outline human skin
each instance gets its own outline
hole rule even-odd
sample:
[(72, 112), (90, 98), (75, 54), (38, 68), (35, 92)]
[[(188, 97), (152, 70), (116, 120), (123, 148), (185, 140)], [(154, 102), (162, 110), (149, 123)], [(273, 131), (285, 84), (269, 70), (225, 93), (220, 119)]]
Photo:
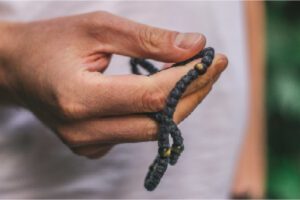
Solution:
[[(48, 20), (22, 23), (10, 22), (0, 22), (0, 102), (4, 105), (9, 104), (22, 106), (30, 110), (45, 124), (55, 132), (58, 136), (74, 153), (91, 158), (97, 158), (102, 156), (112, 148), (114, 144), (156, 140), (157, 126), (155, 122), (145, 115), (145, 113), (159, 111), (164, 107), (166, 98), (176, 82), (192, 68), (196, 61), (185, 66), (167, 69), (152, 76), (124, 75), (107, 75), (103, 74), (108, 65), (113, 54), (118, 54), (127, 56), (149, 58), (170, 63), (181, 61), (191, 57), (205, 47), (205, 37), (198, 33), (189, 33), (185, 34), (156, 28), (141, 24), (101, 11), (79, 15), (57, 18)], [(180, 101), (174, 114), (174, 119), (177, 124), (187, 117), (200, 103), (209, 92), (215, 82), (227, 65), (227, 57), (218, 53), (207, 73), (199, 78), (190, 85)]]
[(250, 102), (249, 105), (248, 128), (244, 143), (240, 154), (240, 158), (238, 163), (232, 190), (233, 196), (240, 198), (246, 197), (256, 199), (261, 199), (265, 197), (266, 168), (267, 168), (266, 157), (266, 140), (264, 100), (265, 76), (265, 11), (264, 2), (258, 1), (244, 1), (246, 18), (248, 42), (250, 86), (249, 91)]

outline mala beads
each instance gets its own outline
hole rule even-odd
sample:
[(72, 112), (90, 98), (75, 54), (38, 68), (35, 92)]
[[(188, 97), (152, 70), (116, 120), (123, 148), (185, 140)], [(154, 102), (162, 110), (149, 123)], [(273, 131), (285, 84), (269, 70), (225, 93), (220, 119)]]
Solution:
[[(158, 123), (158, 153), (152, 164), (150, 165), (149, 170), (146, 176), (144, 184), (145, 188), (149, 191), (152, 191), (156, 188), (165, 172), (167, 170), (168, 164), (172, 165), (176, 164), (181, 154), (184, 149), (183, 138), (180, 130), (177, 126), (173, 119), (173, 115), (175, 111), (177, 105), (182, 95), (191, 82), (198, 78), (201, 75), (205, 74), (205, 73), (212, 62), (214, 57), (214, 49), (210, 47), (204, 49), (194, 56), (193, 57), (182, 62), (175, 63), (172, 67), (182, 66), (198, 58), (202, 58), (200, 63), (195, 64), (193, 69), (189, 70), (187, 74), (182, 77), (176, 84), (174, 88), (171, 90), (167, 99), (165, 108), (161, 111), (153, 113), (149, 113), (148, 116), (150, 117)], [(160, 71), (152, 64), (145, 59), (137, 58), (131, 58), (130, 63), (133, 74), (143, 74), (139, 71), (138, 66), (140, 66), (149, 72), (149, 76)], [(173, 143), (170, 147), (169, 135), (173, 139)]]

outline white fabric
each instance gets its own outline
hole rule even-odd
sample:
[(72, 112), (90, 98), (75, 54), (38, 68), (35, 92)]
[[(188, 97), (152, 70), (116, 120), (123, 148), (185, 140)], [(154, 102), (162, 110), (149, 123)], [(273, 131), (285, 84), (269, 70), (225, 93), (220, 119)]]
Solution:
[[(146, 172), (156, 153), (156, 142), (117, 145), (108, 155), (99, 160), (90, 160), (72, 154), (70, 150), (62, 144), (58, 138), (38, 121), (30, 112), (22, 109), (0, 107), (0, 198), (157, 198), (224, 198), (228, 196), (238, 153), (245, 129), (247, 109), (247, 66), (246, 45), (243, 7), (242, 2), (206, 2), (184, 1), (169, 2), (155, 1), (151, 2), (143, 1), (104, 1), (100, 2), (94, 1), (66, 2), (49, 1), (41, 2), (34, 1), (30, 2), (13, 1), (11, 2), (0, 2), (0, 19), (5, 20), (19, 20), (28, 21), (100, 10), (105, 10), (150, 25), (186, 32), (203, 32), (207, 37), (208, 45), (214, 47), (216, 51), (225, 53), (229, 59), (229, 66), (209, 95), (187, 120), (183, 122), (180, 126), (184, 135), (186, 149), (177, 165), (169, 168), (159, 186), (153, 193), (147, 192), (143, 187), (143, 182)], [(119, 56), (115, 56), (107, 72), (112, 74), (121, 73), (129, 73), (128, 58)]]

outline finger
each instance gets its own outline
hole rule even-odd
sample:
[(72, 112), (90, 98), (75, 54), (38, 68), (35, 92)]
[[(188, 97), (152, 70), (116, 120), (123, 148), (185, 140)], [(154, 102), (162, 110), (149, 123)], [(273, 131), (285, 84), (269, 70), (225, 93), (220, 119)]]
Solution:
[[(69, 118), (88, 118), (97, 116), (100, 117), (133, 113), (156, 112), (163, 109), (167, 98), (179, 79), (192, 69), (197, 61), (194, 61), (183, 67), (175, 67), (160, 72), (149, 77), (133, 75), (121, 75), (105, 76), (98, 73), (91, 72), (87, 72), (86, 77), (84, 80), (80, 77), (73, 92), (79, 95), (74, 95), (75, 99), (69, 99), (69, 96), (65, 96), (61, 102), (63, 112)], [(200, 77), (191, 84), (183, 96), (185, 96), (200, 88), (205, 86), (208, 82), (221, 73), (225, 68), (227, 64), (227, 60), (225, 56), (217, 54), (212, 66), (208, 69), (206, 74)]]
[(207, 84), (204, 88), (202, 88), (201, 92), (196, 92), (182, 99), (180, 103), (177, 105), (176, 110), (173, 117), (174, 122), (178, 124), (179, 123), (184, 120), (187, 116), (189, 116), (192, 112), (202, 101), (207, 94), (211, 91), (213, 83), (212, 84), (213, 80), (212, 82)]
[(102, 44), (98, 46), (102, 52), (119, 54), (134, 57), (150, 58), (166, 62), (178, 62), (189, 58), (193, 56), (201, 50), (202, 50), (205, 45), (206, 39), (201, 33), (180, 33), (173, 31), (152, 27), (120, 17), (104, 12), (97, 12), (92, 15), (96, 24), (91, 22), (90, 31), (92, 34)]
[[(178, 112), (175, 112), (173, 118), (174, 122), (178, 124), (188, 116), (192, 113), (192, 112), (204, 99), (211, 90), (213, 86), (213, 85), (219, 78), (221, 74), (219, 74), (219, 75), (215, 77), (201, 89), (198, 90), (200, 90), (199, 92), (195, 92), (191, 94), (186, 97), (182, 98), (180, 103), (177, 105), (176, 110)], [(188, 106), (185, 105), (191, 105), (189, 106)], [(182, 106), (186, 106), (186, 107), (184, 107)]]
[(227, 57), (221, 54), (217, 54), (212, 64), (205, 74), (202, 76), (201, 76), (190, 84), (186, 91), (184, 92), (183, 97), (192, 93), (203, 87), (205, 85), (212, 82), (213, 81), (215, 82), (221, 74), (226, 68), (228, 64), (228, 60)]
[[(156, 140), (158, 127), (155, 121), (149, 117), (145, 115), (130, 115), (126, 116), (122, 116), (98, 119), (89, 120), (69, 125), (63, 129), (62, 134), (61, 132), (62, 137), (69, 146), (76, 147), (94, 144), (112, 144), (134, 142), (151, 141)], [(199, 104), (202, 100), (209, 92), (212, 86), (212, 83), (209, 84), (200, 90), (182, 99), (179, 103), (174, 114), (174, 120), (178, 123), (190, 114)]]
[[(198, 78), (189, 85), (187, 89), (183, 95), (183, 97), (190, 94), (203, 87), (212, 80), (213, 80), (223, 72), (227, 66), (228, 62), (227, 57), (221, 54), (217, 54), (214, 59), (211, 65), (208, 69), (206, 73)], [(165, 70), (162, 71), (153, 75), (154, 81), (161, 86), (160, 87), (164, 92), (165, 93), (169, 93), (176, 83), (172, 82), (173, 83), (170, 83), (170, 79), (168, 73), (173, 72), (172, 75), (172, 80), (178, 80), (190, 70), (194, 67), (195, 64), (199, 62), (199, 60), (196, 60), (186, 65), (186, 67), (176, 67)]]
[(84, 65), (87, 70), (91, 72), (101, 72), (103, 73), (107, 68), (111, 60), (112, 55), (110, 54), (103, 54), (95, 53), (97, 54), (93, 54), (87, 57), (84, 62)]
[(108, 145), (121, 143), (128, 142), (151, 141), (156, 139), (156, 135), (154, 133), (157, 129), (157, 124), (146, 115), (129, 115), (127, 116), (122, 116), (106, 118), (96, 119), (91, 119), (71, 124), (61, 126), (59, 129), (61, 139), (69, 146), (73, 148), (77, 147), (81, 147), (89, 145)]
[[(100, 117), (133, 113), (156, 112), (163, 109), (167, 98), (171, 90), (179, 79), (187, 73), (194, 66), (195, 62), (192, 62), (183, 67), (176, 67), (162, 71), (150, 77), (133, 75), (124, 75), (104, 76), (100, 74), (93, 74), (93, 77), (88, 78), (87, 83), (84, 88), (80, 91), (80, 95), (86, 97), (81, 99), (80, 106), (72, 106), (75, 107), (79, 107), (84, 108), (81, 113), (77, 112), (77, 116), (81, 116), (82, 118), (94, 116)], [(206, 74), (200, 77), (189, 87), (184, 95), (185, 96), (204, 86), (222, 72), (225, 68), (227, 64), (227, 59), (222, 55), (217, 55), (215, 60), (211, 67), (208, 69)]]

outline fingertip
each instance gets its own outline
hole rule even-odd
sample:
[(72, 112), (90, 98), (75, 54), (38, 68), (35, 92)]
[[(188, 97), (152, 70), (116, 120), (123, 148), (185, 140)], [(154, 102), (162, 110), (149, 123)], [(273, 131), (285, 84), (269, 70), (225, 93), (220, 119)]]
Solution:
[(216, 60), (216, 66), (220, 68), (221, 70), (222, 71), (223, 71), (227, 68), (229, 60), (228, 62), (228, 60), (227, 56), (223, 54), (217, 54), (215, 58)]
[(188, 59), (192, 57), (202, 50), (205, 47), (206, 43), (206, 38), (203, 34), (199, 33), (178, 33), (175, 39), (174, 44), (174, 45), (177, 50), (177, 51), (174, 52), (174, 57), (172, 60), (172, 62), (179, 62)]
[(200, 33), (201, 37), (200, 41), (195, 45), (197, 52), (197, 53), (205, 47), (206, 43), (206, 39), (205, 35)]

